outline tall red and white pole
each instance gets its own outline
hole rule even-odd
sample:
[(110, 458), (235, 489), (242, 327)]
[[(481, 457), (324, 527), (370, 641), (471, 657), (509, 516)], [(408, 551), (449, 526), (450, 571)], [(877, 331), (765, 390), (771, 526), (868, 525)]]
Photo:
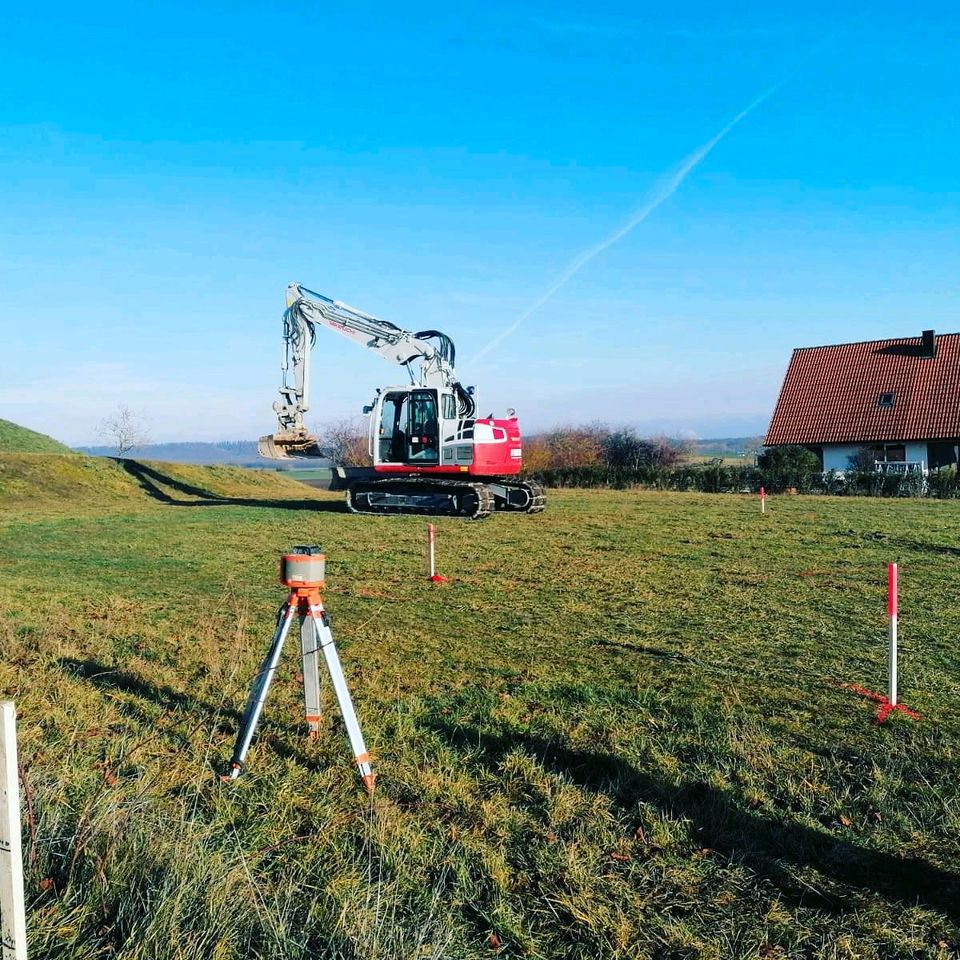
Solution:
[(897, 661), (898, 657), (897, 644), (898, 612), (898, 565), (891, 562), (888, 566), (888, 637), (889, 641), (888, 662), (888, 700), (891, 706), (897, 706)]
[(429, 580), (434, 583), (443, 583), (448, 582), (448, 578), (436, 573), (435, 560), (435, 548), (436, 534), (434, 524), (430, 523), (427, 529), (428, 546), (429, 556)]
[(761, 513), (764, 514), (765, 512), (765, 500), (766, 498), (765, 489), (762, 485), (759, 492), (761, 508)]
[(888, 696), (884, 695), (857, 684), (845, 684), (849, 689), (879, 704), (876, 716), (876, 723), (883, 724), (893, 712), (901, 713), (911, 718), (919, 720), (920, 714), (898, 701), (898, 563), (888, 563), (888, 588), (887, 603), (888, 625)]

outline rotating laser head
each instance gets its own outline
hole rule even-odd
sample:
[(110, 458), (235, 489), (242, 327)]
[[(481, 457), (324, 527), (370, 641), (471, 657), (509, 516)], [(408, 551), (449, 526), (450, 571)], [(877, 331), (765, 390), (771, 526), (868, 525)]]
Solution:
[(325, 575), (325, 556), (320, 545), (302, 545), (294, 547), (290, 553), (281, 556), (280, 571), (280, 581), (289, 588), (307, 588), (318, 589), (324, 587)]

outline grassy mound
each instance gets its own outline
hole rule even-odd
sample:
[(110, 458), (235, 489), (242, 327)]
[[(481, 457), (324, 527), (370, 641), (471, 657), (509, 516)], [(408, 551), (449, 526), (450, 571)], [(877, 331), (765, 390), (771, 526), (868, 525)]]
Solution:
[(48, 436), (21, 426), (5, 419), (0, 419), (0, 453), (70, 454), (74, 454), (70, 448)]
[(202, 467), (74, 455), (69, 457), (41, 455), (34, 453), (8, 453), (0, 449), (0, 506), (25, 508), (42, 513), (70, 511), (84, 513), (106, 509), (130, 511), (148, 510), (159, 505), (269, 505), (274, 502), (310, 501), (323, 497), (317, 491), (277, 473), (230, 467)]

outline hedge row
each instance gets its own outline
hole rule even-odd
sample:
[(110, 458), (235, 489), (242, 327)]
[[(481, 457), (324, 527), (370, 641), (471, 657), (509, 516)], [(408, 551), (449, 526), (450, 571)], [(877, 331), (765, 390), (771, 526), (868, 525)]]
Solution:
[(834, 472), (771, 471), (751, 466), (727, 466), (708, 464), (669, 468), (657, 467), (623, 468), (603, 466), (556, 468), (539, 471), (536, 477), (549, 487), (598, 488), (624, 489), (635, 488), (723, 493), (728, 492), (758, 492), (762, 485), (770, 493), (787, 492), (893, 497), (926, 496), (945, 498), (960, 498), (960, 483), (956, 470), (942, 470), (925, 478), (919, 473), (898, 475), (873, 472), (848, 472), (843, 477)]

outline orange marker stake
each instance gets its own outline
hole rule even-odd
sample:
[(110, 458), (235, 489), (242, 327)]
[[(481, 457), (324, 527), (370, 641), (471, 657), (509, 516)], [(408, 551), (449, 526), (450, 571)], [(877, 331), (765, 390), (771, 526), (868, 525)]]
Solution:
[(759, 493), (761, 508), (761, 513), (764, 514), (765, 512), (765, 501), (766, 497), (765, 490), (761, 485)]

